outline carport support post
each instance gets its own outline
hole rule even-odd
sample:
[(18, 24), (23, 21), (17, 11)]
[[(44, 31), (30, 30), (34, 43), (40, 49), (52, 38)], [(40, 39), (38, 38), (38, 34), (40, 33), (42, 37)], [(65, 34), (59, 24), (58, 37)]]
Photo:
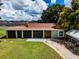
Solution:
[(17, 31), (15, 31), (16, 33), (16, 38), (18, 38), (17, 35)]
[(23, 29), (22, 32), (22, 38), (24, 38), (23, 33)]
[(32, 31), (32, 39), (33, 37), (33, 29)]
[(6, 38), (8, 38), (8, 31), (6, 29)]
[(45, 33), (44, 35), (45, 31), (43, 29), (43, 38), (45, 38)]

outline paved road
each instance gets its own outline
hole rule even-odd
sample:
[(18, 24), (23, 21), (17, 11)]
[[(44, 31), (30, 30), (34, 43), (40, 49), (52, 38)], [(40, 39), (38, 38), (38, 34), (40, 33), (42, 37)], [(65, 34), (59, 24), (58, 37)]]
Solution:
[(43, 42), (45, 43), (57, 51), (60, 55), (60, 57), (61, 55), (63, 59), (79, 59), (79, 56), (75, 55), (71, 52), (63, 45), (60, 44), (53, 41), (45, 41), (47, 42)]

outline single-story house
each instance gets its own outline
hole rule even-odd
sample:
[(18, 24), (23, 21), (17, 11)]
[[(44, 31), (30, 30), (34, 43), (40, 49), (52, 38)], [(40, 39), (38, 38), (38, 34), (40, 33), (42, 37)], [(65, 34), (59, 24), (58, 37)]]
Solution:
[(54, 38), (52, 37), (63, 38), (64, 36), (64, 30), (62, 29), (55, 29), (55, 27), (56, 25), (52, 23), (26, 23), (26, 25), (14, 26), (10, 26), (6, 28), (7, 39), (8, 38)]

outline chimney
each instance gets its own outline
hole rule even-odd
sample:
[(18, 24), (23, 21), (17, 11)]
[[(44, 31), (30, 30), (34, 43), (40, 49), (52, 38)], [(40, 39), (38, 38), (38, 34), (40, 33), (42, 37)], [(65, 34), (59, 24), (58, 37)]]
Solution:
[(26, 22), (25, 25), (27, 28), (29, 26), (29, 22)]

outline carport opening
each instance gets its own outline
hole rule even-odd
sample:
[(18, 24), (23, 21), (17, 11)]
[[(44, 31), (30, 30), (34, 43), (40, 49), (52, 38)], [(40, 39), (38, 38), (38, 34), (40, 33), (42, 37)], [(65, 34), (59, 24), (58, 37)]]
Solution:
[(29, 31), (23, 31), (23, 34), (24, 38), (32, 38), (32, 31), (28, 30)]
[(7, 31), (8, 37), (9, 38), (16, 38), (16, 31)]
[(43, 38), (43, 31), (33, 31), (33, 38)]
[(17, 38), (22, 38), (22, 31), (17, 31)]

